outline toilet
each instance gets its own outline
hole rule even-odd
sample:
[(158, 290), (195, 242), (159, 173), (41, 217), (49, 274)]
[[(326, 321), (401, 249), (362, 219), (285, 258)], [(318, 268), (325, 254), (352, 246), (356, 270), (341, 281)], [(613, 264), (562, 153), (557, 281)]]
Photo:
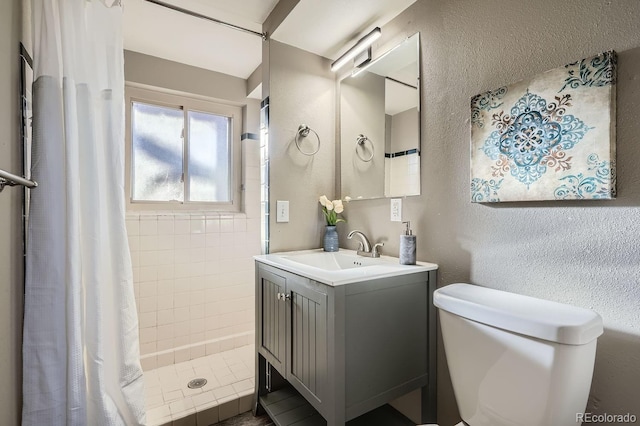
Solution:
[(446, 286), (435, 291), (434, 303), (439, 309), (439, 316), (446, 357), (460, 414), (464, 424), (471, 426), (550, 426), (581, 425), (580, 414), (585, 411), (593, 373), (597, 339), (603, 332), (602, 318), (592, 310), (473, 285), (460, 283)]

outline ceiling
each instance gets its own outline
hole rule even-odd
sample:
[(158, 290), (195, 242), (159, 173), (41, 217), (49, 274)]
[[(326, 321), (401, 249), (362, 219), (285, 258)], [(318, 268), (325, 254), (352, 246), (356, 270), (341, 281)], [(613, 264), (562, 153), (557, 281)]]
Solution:
[[(227, 74), (245, 79), (260, 65), (262, 54), (261, 37), (225, 27), (212, 22), (171, 10), (144, 0), (125, 0), (123, 22), (124, 44), (125, 49)], [(361, 37), (375, 27), (384, 25), (416, 0), (301, 0), (271, 37), (275, 40), (300, 48), (333, 60), (337, 58)], [(262, 32), (262, 25), (279, 0), (162, 0), (167, 3), (258, 32)]]
[(271, 38), (330, 59), (335, 60), (366, 34), (376, 27), (381, 27), (417, 0), (301, 0), (283, 23), (277, 28)]
[[(123, 23), (124, 48), (130, 50), (246, 79), (261, 64), (262, 48), (262, 38), (243, 32), (141, 0), (124, 0)], [(163, 0), (163, 1), (191, 11), (262, 33), (262, 24), (279, 0)]]

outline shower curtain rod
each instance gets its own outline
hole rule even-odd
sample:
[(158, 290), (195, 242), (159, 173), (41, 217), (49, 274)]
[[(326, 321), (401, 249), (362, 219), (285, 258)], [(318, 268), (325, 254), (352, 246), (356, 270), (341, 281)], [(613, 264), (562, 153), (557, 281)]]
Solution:
[(249, 33), (260, 37), (264, 40), (267, 40), (267, 33), (264, 32), (262, 33), (255, 31), (242, 27), (226, 22), (204, 15), (192, 11), (187, 9), (157, 0), (144, 0), (150, 3), (154, 4), (176, 11), (195, 17), (213, 22), (233, 29)]
[(5, 186), (9, 186), (22, 185), (29, 188), (34, 188), (38, 186), (37, 182), (23, 178), (21, 177), (0, 169), (0, 193), (4, 188)]

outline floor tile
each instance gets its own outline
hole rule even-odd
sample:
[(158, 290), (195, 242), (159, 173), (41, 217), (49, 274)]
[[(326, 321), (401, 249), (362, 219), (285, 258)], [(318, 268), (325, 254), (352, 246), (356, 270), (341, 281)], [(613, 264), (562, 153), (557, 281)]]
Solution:
[[(253, 344), (247, 346), (150, 370), (144, 372), (145, 380), (148, 426), (172, 425), (185, 426), (196, 424), (210, 425), (222, 420), (231, 425), (270, 425), (258, 419), (258, 423), (232, 423), (238, 414), (250, 409), (255, 379), (255, 349)], [(208, 381), (203, 387), (195, 389), (188, 388), (187, 383), (196, 378), (203, 378)], [(245, 418), (249, 422), (254, 416), (250, 416)]]

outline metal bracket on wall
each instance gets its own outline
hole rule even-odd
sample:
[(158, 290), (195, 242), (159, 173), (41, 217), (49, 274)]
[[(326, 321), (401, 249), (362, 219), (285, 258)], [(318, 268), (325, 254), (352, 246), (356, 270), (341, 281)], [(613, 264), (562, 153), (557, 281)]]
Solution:
[(13, 186), (20, 185), (24, 186), (28, 188), (34, 188), (38, 186), (37, 182), (23, 178), (21, 177), (0, 169), (0, 191), (1, 193), (5, 186)]

